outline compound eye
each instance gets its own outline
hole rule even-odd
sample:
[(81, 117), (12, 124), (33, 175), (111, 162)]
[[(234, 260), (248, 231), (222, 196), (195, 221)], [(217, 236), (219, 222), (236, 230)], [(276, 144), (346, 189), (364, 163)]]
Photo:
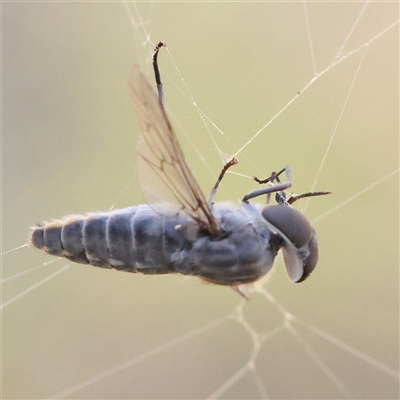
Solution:
[(277, 230), (284, 240), (284, 244), (282, 248), (286, 269), (290, 279), (295, 282), (300, 282), (306, 279), (314, 269), (318, 260), (318, 249), (316, 233), (304, 215), (292, 208), (284, 205), (274, 205), (265, 207), (262, 211), (263, 218), (271, 225), (271, 228)]

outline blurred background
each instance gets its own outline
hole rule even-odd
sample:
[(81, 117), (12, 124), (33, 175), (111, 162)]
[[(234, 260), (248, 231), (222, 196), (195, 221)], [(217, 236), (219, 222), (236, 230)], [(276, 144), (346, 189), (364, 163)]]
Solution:
[[(206, 197), (223, 165), (217, 147), (227, 155), (235, 153), (294, 98), (293, 102), (238, 155), (239, 164), (231, 170), (248, 178), (228, 173), (215, 200), (237, 201), (256, 187), (250, 176), (263, 176), (290, 164), (296, 194), (314, 190), (332, 190), (334, 194), (298, 204), (318, 232), (321, 259), (314, 273), (306, 282), (296, 285), (288, 280), (281, 259), (277, 260), (270, 277), (245, 305), (235, 291), (178, 276), (141, 276), (68, 263), (63, 260), (41, 267), (54, 258), (27, 247), (2, 255), (2, 279), (19, 274), (18, 278), (4, 282), (2, 296), (2, 397), (11, 399), (68, 398), (308, 398), (398, 398), (399, 337), (398, 130), (399, 112), (398, 23), (398, 4), (394, 3), (137, 3), (3, 3), (2, 93), (3, 98), (2, 247), (4, 252), (26, 243), (32, 225), (70, 214), (124, 207), (144, 202), (135, 172), (135, 150), (139, 132), (127, 92), (127, 80), (132, 64), (139, 63), (152, 80), (150, 51), (160, 39), (168, 44), (159, 57), (168, 111), (189, 163)], [(223, 131), (223, 136), (210, 123), (206, 129), (198, 109)], [(69, 268), (44, 283), (45, 279), (70, 264)], [(337, 65), (338, 58), (359, 49)], [(330, 68), (304, 90), (312, 78)], [(284, 309), (295, 317), (289, 325)], [(255, 370), (246, 364), (254, 359)], [(145, 42), (146, 31), (153, 43)]]

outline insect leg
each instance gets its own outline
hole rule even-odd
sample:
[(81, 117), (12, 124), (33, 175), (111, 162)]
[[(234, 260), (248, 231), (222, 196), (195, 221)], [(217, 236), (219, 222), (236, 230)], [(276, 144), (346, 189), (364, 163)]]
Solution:
[(238, 163), (238, 162), (237, 158), (233, 157), (227, 161), (224, 165), (216, 182), (214, 186), (211, 191), (209, 198), (207, 202), (209, 207), (211, 207), (212, 201), (216, 193), (218, 187), (225, 174), (230, 167)]
[(158, 59), (158, 54), (159, 50), (163, 47), (166, 47), (166, 44), (163, 42), (159, 42), (155, 48), (154, 50), (153, 57), (153, 67), (155, 75), (155, 78), (157, 86), (159, 101), (160, 106), (164, 111), (164, 107), (165, 103), (164, 101), (163, 86), (161, 82), (160, 72), (159, 71), (157, 57)]
[(231, 288), (243, 297), (246, 301), (250, 300), (250, 296), (247, 289), (246, 285), (237, 285), (235, 286), (231, 286)]
[[(243, 197), (242, 202), (248, 203), (249, 200), (256, 197), (266, 194), (267, 196), (267, 201), (269, 204), (269, 196), (271, 193), (283, 191), (291, 187), (292, 185), (292, 179), (290, 170), (289, 166), (287, 166), (277, 173), (273, 173), (270, 177), (262, 181), (257, 178), (255, 180), (260, 183), (270, 183), (271, 185), (269, 187), (257, 190), (250, 193)], [(280, 183), (278, 176), (285, 171), (288, 181), (284, 183)], [(279, 184), (272, 184), (273, 180), (277, 180)]]
[[(272, 185), (275, 179), (278, 183), (281, 183), (279, 176), (280, 175), (286, 170), (286, 167), (277, 172), (272, 172), (270, 177), (267, 178), (262, 180), (254, 176), (253, 178), (257, 183), (262, 184), (270, 183), (270, 185)], [(287, 205), (286, 200), (286, 195), (284, 191), (278, 191), (275, 197), (278, 204), (280, 204)], [(267, 193), (266, 200), (266, 204), (269, 205), (270, 203), (270, 199), (271, 193)]]
[(271, 183), (275, 180), (277, 180), (278, 183), (280, 183), (279, 176), (289, 168), (288, 166), (283, 168), (278, 172), (272, 172), (270, 177), (263, 179), (262, 180), (254, 176), (253, 179), (254, 180), (258, 183), (261, 184), (265, 184), (271, 182)]
[[(260, 184), (264, 184), (268, 183), (271, 185), (269, 189), (276, 188), (267, 192), (267, 206), (270, 202), (270, 196), (272, 192), (276, 192), (276, 200), (278, 204), (287, 205), (291, 205), (296, 201), (303, 198), (312, 197), (331, 194), (333, 192), (329, 191), (309, 192), (302, 194), (292, 194), (288, 197), (286, 197), (286, 193), (281, 189), (279, 188), (281, 184), (279, 177), (285, 170), (288, 177), (288, 181), (291, 183), (290, 171), (288, 166), (277, 172), (278, 173), (272, 172), (271, 176), (265, 179), (260, 179), (254, 176), (253, 178), (256, 182)], [(261, 190), (250, 193), (250, 194), (246, 196), (252, 196), (247, 198), (247, 200), (258, 196), (264, 194)], [(272, 185), (275, 179), (279, 185)], [(287, 171), (289, 169), (289, 176)], [(261, 194), (255, 194), (259, 192)]]

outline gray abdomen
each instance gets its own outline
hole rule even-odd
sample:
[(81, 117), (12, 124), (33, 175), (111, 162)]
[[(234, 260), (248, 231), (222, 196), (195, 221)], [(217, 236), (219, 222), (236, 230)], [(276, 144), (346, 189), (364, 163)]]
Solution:
[(152, 274), (157, 274), (174, 272), (171, 262), (174, 253), (180, 253), (184, 247), (188, 245), (186, 231), (177, 229), (177, 225), (187, 222), (180, 216), (165, 218), (157, 214), (146, 205), (142, 205), (108, 212), (96, 213), (86, 216), (69, 216), (62, 220), (54, 221), (42, 227), (34, 227), (31, 237), (31, 245), (44, 250), (49, 254), (66, 258), (74, 262), (115, 269)]
[(197, 224), (181, 211), (170, 216), (163, 216), (153, 211), (149, 206), (145, 205), (102, 213), (96, 213), (85, 216), (71, 216), (51, 222), (43, 227), (35, 227), (31, 236), (31, 244), (53, 255), (67, 258), (72, 261), (107, 268), (150, 274), (180, 273), (186, 275), (195, 275), (206, 281), (223, 285), (235, 285), (252, 282), (264, 275), (270, 270), (277, 252), (282, 244), (279, 235), (273, 234), (259, 213), (249, 212), (243, 208), (238, 209), (226, 204), (215, 203), (212, 207), (221, 229), (221, 236), (217, 238), (212, 237), (205, 232), (201, 232)]

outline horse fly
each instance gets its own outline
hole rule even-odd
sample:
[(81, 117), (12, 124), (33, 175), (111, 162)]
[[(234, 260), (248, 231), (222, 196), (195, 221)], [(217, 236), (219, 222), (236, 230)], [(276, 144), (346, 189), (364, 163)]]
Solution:
[[(158, 52), (165, 44), (161, 42), (155, 48), (153, 59), (158, 95), (138, 66), (134, 66), (129, 79), (129, 92), (142, 133), (138, 145), (138, 168), (140, 184), (149, 204), (105, 212), (92, 213), (85, 216), (72, 215), (32, 229), (30, 244), (55, 256), (64, 257), (74, 262), (135, 273), (152, 274), (178, 273), (197, 276), (204, 281), (233, 287), (238, 290), (238, 286), (256, 281), (270, 270), (278, 251), (282, 249), (284, 261), (289, 278), (295, 282), (304, 281), (315, 268), (318, 258), (317, 235), (305, 217), (290, 205), (299, 198), (327, 194), (331, 192), (315, 192), (286, 198), (285, 192), (292, 184), (291, 172), (288, 166), (264, 180), (253, 178), (259, 183), (268, 185), (243, 197), (240, 208), (229, 203), (212, 203), (219, 184), (227, 170), (238, 161), (234, 158), (230, 159), (223, 168), (207, 202), (186, 162), (181, 148), (165, 111), (162, 86), (157, 61)], [(251, 204), (248, 200), (266, 194), (266, 207)], [(269, 205), (271, 193), (275, 193), (278, 205)], [(285, 171), (288, 182), (281, 183), (279, 177)]]

